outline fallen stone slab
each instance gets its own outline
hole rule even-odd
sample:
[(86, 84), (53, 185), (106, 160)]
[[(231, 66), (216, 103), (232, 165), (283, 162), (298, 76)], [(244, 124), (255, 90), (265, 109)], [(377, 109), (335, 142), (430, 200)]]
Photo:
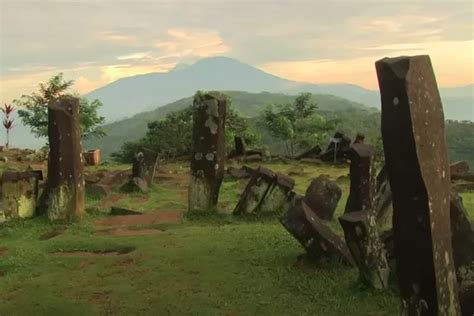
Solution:
[(251, 175), (246, 169), (242, 167), (242, 168), (229, 167), (227, 170), (227, 173), (233, 178), (237, 180), (249, 178), (251, 177)]
[(263, 167), (259, 167), (253, 174), (241, 196), (233, 212), (234, 215), (255, 215), (276, 214), (281, 213), (287, 210), (291, 191), (294, 186), (294, 180), (280, 173), (275, 173), (272, 171)]
[(306, 250), (309, 256), (314, 260), (321, 261), (334, 259), (349, 265), (355, 265), (346, 243), (328, 227), (306, 204), (301, 197), (295, 199), (293, 204), (288, 211), (280, 219), (281, 223), (286, 229)]
[(251, 155), (247, 155), (243, 157), (243, 162), (247, 163), (256, 162), (260, 162), (264, 159), (263, 158), (260, 154), (255, 154)]
[(304, 158), (318, 158), (322, 151), (321, 147), (318, 145), (315, 146), (308, 150), (295, 157), (296, 160), (300, 160)]
[(369, 211), (362, 211), (346, 213), (338, 219), (343, 229), (346, 243), (359, 270), (360, 280), (376, 289), (383, 289), (388, 288), (388, 281), (390, 273), (390, 269), (385, 249), (385, 246), (378, 234), (375, 216), (369, 216)]
[(335, 211), (342, 194), (342, 191), (336, 182), (332, 181), (326, 176), (320, 176), (312, 180), (305, 193), (304, 201), (319, 218), (328, 221), (332, 220)]
[(463, 180), (471, 182), (474, 182), (474, 173), (468, 172), (469, 173), (459, 174), (452, 174), (451, 176), (451, 180)]
[(451, 176), (454, 174), (466, 174), (470, 172), (470, 168), (468, 162), (466, 161), (457, 161), (459, 162), (455, 162), (450, 165), (450, 172)]

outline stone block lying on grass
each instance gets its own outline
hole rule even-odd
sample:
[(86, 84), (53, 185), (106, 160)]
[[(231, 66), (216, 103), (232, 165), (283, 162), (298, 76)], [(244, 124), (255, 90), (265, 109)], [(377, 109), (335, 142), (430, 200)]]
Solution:
[(263, 167), (259, 167), (253, 174), (242, 194), (233, 212), (234, 215), (257, 215), (280, 214), (288, 209), (291, 192), (294, 186), (294, 180), (280, 173), (275, 173), (272, 171)]
[(34, 216), (37, 206), (38, 196), (39, 180), (42, 180), (42, 172), (36, 172), (32, 171), (20, 172), (6, 171), (2, 174), (1, 183), (2, 181), (1, 189), (3, 202), (3, 206), (0, 210), (0, 221), (17, 218), (29, 218)]
[(282, 224), (294, 238), (298, 240), (305, 249), (310, 257), (317, 261), (332, 259), (338, 260), (346, 264), (353, 265), (355, 264), (345, 242), (328, 227), (306, 204), (302, 198), (296, 198), (289, 210), (280, 220)]

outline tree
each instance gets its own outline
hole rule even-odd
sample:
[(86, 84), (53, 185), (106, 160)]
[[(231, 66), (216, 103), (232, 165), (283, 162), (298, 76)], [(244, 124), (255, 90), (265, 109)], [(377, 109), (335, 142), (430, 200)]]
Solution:
[[(127, 142), (122, 145), (120, 150), (111, 154), (111, 157), (116, 161), (124, 163), (130, 163), (134, 155), (140, 147), (145, 147), (157, 152), (162, 158), (169, 159), (181, 156), (191, 155), (192, 145), (193, 108), (190, 106), (182, 110), (168, 113), (164, 119), (155, 121), (148, 123), (148, 129), (144, 137), (137, 141)], [(258, 143), (258, 136), (251, 130), (250, 125), (247, 119), (241, 116), (231, 108), (229, 99), (226, 120), (226, 145), (229, 149), (234, 147), (234, 135), (238, 135), (243, 137), (248, 145), (252, 145)]]
[(15, 108), (10, 104), (11, 105), (4, 104), (4, 108), (0, 108), (4, 115), (3, 125), (6, 131), (6, 144), (5, 146), (8, 150), (9, 146), (9, 136), (10, 132), (14, 127), (13, 122), (14, 124), (14, 120), (9, 116), (15, 111)]
[(263, 111), (261, 117), (261, 122), (273, 137), (284, 141), (286, 145), (287, 154), (294, 156), (298, 150), (307, 149), (321, 143), (324, 139), (328, 131), (334, 128), (334, 122), (328, 122), (320, 115), (316, 113), (318, 108), (316, 103), (312, 102), (310, 93), (302, 93), (295, 99), (294, 103), (290, 103), (274, 105), (268, 105)]
[[(59, 73), (51, 78), (47, 83), (40, 83), (38, 91), (34, 92), (30, 95), (22, 95), (20, 99), (14, 100), (15, 105), (19, 108), (18, 113), (24, 125), (29, 126), (33, 134), (39, 138), (48, 136), (48, 110), (47, 105), (63, 95), (69, 95), (79, 97), (77, 93), (71, 93), (67, 91), (73, 84), (72, 80), (67, 81), (63, 78), (63, 74)], [(99, 138), (106, 135), (101, 125), (104, 124), (105, 118), (98, 115), (97, 111), (103, 105), (100, 101), (96, 99), (90, 103), (86, 98), (80, 98), (80, 123), (82, 131), (82, 137), (86, 139), (94, 137)]]

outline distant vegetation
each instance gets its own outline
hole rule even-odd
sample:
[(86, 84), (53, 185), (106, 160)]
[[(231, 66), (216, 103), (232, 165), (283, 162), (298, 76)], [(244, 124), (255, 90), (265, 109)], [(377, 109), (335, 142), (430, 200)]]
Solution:
[[(139, 147), (146, 147), (159, 153), (162, 158), (171, 159), (190, 154), (192, 147), (192, 123), (193, 107), (189, 106), (183, 109), (168, 113), (164, 119), (153, 121), (147, 124), (148, 129), (145, 136), (136, 141), (127, 141), (121, 146), (120, 150), (111, 154), (111, 157), (116, 161), (126, 163), (132, 161), (134, 155)], [(232, 106), (232, 101), (230, 98), (227, 103), (226, 130), (226, 142), (228, 148), (232, 148), (234, 144), (234, 136), (242, 136), (248, 145), (256, 145), (259, 141), (259, 137), (251, 128), (249, 121), (236, 112)]]
[[(47, 105), (63, 95), (69, 95), (78, 97), (77, 93), (67, 91), (72, 85), (74, 81), (68, 81), (63, 78), (63, 74), (59, 73), (51, 78), (46, 84), (40, 82), (38, 90), (30, 95), (23, 95), (19, 100), (14, 100), (14, 104), (19, 108), (18, 113), (24, 125), (30, 127), (33, 135), (40, 138), (48, 136), (48, 114)], [(100, 138), (107, 135), (102, 127), (106, 119), (98, 115), (98, 109), (103, 105), (100, 101), (96, 99), (91, 102), (84, 98), (80, 98), (80, 123), (84, 139), (95, 138)]]
[[(118, 151), (125, 142), (136, 141), (144, 137), (148, 129), (148, 123), (163, 119), (170, 113), (185, 109), (192, 105), (192, 97), (188, 97), (158, 108), (152, 111), (140, 113), (131, 118), (112, 123), (104, 126), (107, 136), (101, 139), (90, 139), (85, 142), (85, 146), (90, 149), (95, 148), (100, 148), (104, 157), (108, 157), (113, 152)], [(232, 101), (232, 107), (236, 114), (244, 118), (247, 118), (252, 125), (259, 125), (255, 120), (266, 106), (270, 104), (281, 104), (294, 103), (296, 96), (290, 95), (264, 92), (260, 93), (251, 93), (236, 91), (223, 91)], [(321, 95), (312, 95), (311, 101), (317, 104), (319, 113), (338, 111), (344, 111), (350, 109), (359, 109), (364, 110), (364, 113), (377, 113), (376, 109), (369, 108), (361, 104), (338, 97), (330, 95)], [(256, 131), (261, 134), (263, 145), (267, 144), (271, 149), (274, 145), (263, 141), (266, 137), (264, 132), (260, 129)], [(276, 145), (281, 144), (277, 140)]]
[[(353, 139), (357, 131), (365, 134), (367, 142), (374, 144), (380, 140), (380, 113), (377, 109), (368, 107), (342, 98), (328, 95), (312, 95), (310, 100), (318, 105), (317, 113), (326, 121), (334, 123), (324, 136), (319, 140), (324, 147), (332, 133), (339, 129), (343, 131)], [(151, 136), (154, 127), (162, 126), (166, 122), (158, 123), (171, 114), (190, 107), (193, 99), (189, 97), (158, 108), (153, 111), (138, 114), (131, 118), (104, 126), (107, 136), (100, 140), (90, 140), (85, 143), (88, 148), (100, 148), (105, 156), (109, 156), (114, 151), (133, 151), (136, 142), (147, 135)], [(268, 150), (273, 154), (287, 154), (286, 143), (276, 138), (262, 125), (260, 115), (268, 104), (291, 104), (295, 102), (296, 96), (270, 93), (250, 93), (234, 91), (227, 91), (226, 94), (231, 98), (233, 111), (242, 118), (246, 118), (252, 129), (260, 138), (260, 145)], [(474, 168), (474, 123), (469, 121), (453, 121), (447, 120), (446, 127), (450, 161), (465, 160)], [(168, 136), (155, 134), (157, 139), (166, 139)], [(185, 129), (181, 129), (181, 135), (186, 136)], [(148, 128), (150, 123), (152, 128)]]

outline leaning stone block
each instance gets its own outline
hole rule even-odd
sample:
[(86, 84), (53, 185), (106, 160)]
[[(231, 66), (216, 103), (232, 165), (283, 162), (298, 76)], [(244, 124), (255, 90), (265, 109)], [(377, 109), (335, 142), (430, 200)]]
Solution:
[(344, 241), (331, 230), (306, 204), (302, 198), (297, 198), (286, 214), (280, 220), (281, 223), (288, 231), (306, 250), (309, 256), (317, 261), (331, 259), (335, 259), (350, 265), (355, 265), (352, 257)]
[(48, 162), (48, 176), (45, 188), (42, 194), (41, 199), (40, 211), (45, 211), (50, 220), (72, 220), (81, 218), (84, 213), (85, 199), (84, 163), (83, 162), (81, 141), (82, 137), (79, 114), (79, 99), (74, 97), (64, 96), (59, 99), (48, 106), (48, 135), (50, 148)]
[(237, 205), (233, 212), (234, 215), (253, 215), (276, 214), (286, 211), (289, 201), (290, 193), (294, 186), (294, 180), (279, 173), (275, 173), (268, 169), (261, 167), (259, 167), (253, 174), (241, 196)]
[(37, 172), (29, 171), (23, 172), (5, 171), (2, 175), (1, 181), (2, 181), (1, 190), (3, 202), (3, 206), (0, 210), (0, 219), (3, 220), (22, 218), (21, 219), (33, 217), (37, 206), (38, 196), (38, 188), (39, 180), (42, 180), (42, 172)]
[(385, 58), (376, 62), (376, 67), (382, 102), (382, 132), (387, 170), (393, 197), (393, 228), (396, 263), (402, 306), (402, 314), (413, 315), (459, 315), (460, 311), (456, 278), (451, 243), (449, 201), (450, 197), (450, 174), (445, 137), (444, 117), (440, 98), (429, 56)]
[(346, 243), (351, 253), (353, 258), (359, 269), (360, 277), (363, 282), (377, 289), (383, 289), (388, 287), (388, 281), (390, 270), (384, 245), (379, 236), (377, 229), (376, 219), (374, 215), (369, 216), (370, 212), (365, 211), (345, 213), (339, 220), (344, 232)]
[(197, 93), (194, 98), (193, 111), (193, 147), (191, 161), (191, 178), (188, 193), (188, 211), (206, 211), (215, 209), (217, 205), (219, 192), (224, 173), (224, 165), (226, 157), (225, 140), (225, 128), (227, 101), (226, 96), (216, 92), (203, 94)]

